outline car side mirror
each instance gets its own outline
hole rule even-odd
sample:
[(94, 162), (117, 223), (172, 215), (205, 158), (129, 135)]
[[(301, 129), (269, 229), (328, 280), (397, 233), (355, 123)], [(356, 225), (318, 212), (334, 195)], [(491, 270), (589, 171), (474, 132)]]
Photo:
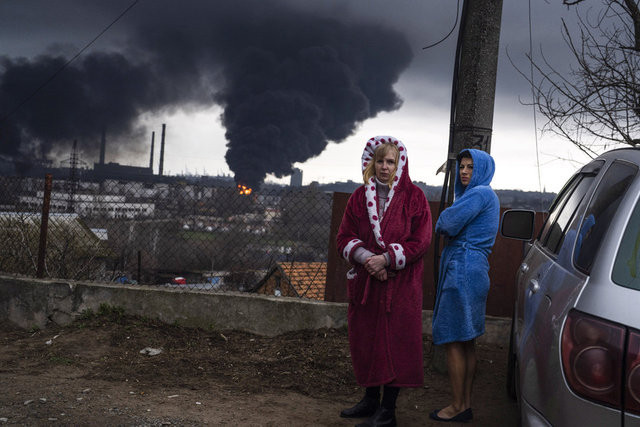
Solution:
[(500, 232), (503, 237), (522, 240), (529, 241), (533, 238), (535, 219), (535, 212), (531, 210), (526, 210), (515, 209), (504, 211), (501, 222)]

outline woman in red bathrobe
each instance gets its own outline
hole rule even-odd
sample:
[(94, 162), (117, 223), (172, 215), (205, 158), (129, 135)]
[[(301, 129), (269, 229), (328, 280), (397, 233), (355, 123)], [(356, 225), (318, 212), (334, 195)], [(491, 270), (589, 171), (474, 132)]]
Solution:
[[(423, 257), (431, 241), (432, 226), (429, 206), (423, 191), (413, 184), (409, 176), (407, 152), (401, 141), (389, 136), (376, 136), (367, 142), (362, 158), (364, 185), (356, 190), (349, 199), (337, 237), (337, 247), (341, 254), (353, 267), (348, 273), (348, 325), (351, 356), (357, 382), (366, 389), (364, 398), (353, 407), (343, 410), (340, 415), (346, 418), (369, 418), (361, 426), (396, 426), (395, 403), (400, 387), (421, 387), (423, 383), (422, 324), (422, 295)], [(382, 403), (379, 392), (382, 385)]]

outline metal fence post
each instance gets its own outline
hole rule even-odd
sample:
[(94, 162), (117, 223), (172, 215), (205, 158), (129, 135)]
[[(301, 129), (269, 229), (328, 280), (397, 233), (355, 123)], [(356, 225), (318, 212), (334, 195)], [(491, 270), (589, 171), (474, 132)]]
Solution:
[(36, 278), (42, 278), (44, 274), (44, 269), (46, 250), (47, 236), (49, 213), (51, 195), (52, 185), (52, 174), (45, 174), (45, 182), (42, 209), (39, 245)]

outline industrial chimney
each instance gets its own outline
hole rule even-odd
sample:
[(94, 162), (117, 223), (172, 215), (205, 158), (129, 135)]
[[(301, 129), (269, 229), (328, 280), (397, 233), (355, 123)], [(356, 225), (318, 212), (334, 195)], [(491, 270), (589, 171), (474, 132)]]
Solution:
[(163, 174), (164, 152), (165, 142), (165, 134), (166, 124), (162, 124), (161, 146), (160, 152), (159, 171), (159, 175), (162, 176)]
[(106, 138), (106, 129), (103, 127), (100, 147), (99, 162), (100, 165), (104, 165), (105, 161)]
[(149, 167), (151, 170), (152, 175), (153, 173), (153, 165), (154, 149), (155, 131), (153, 131), (152, 134), (151, 142), (150, 159)]
[(302, 185), (302, 176), (303, 172), (301, 169), (297, 168), (293, 168), (293, 172), (290, 178), (290, 186), (293, 187), (301, 187)]

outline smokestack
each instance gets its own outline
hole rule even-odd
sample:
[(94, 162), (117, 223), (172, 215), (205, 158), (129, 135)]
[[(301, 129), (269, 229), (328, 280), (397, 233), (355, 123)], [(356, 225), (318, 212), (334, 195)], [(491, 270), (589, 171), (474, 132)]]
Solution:
[(291, 174), (290, 181), (290, 186), (293, 187), (301, 187), (302, 185), (302, 170), (298, 168), (293, 168), (293, 173)]
[(103, 127), (102, 132), (101, 141), (99, 159), (99, 164), (104, 165), (105, 161), (106, 138), (106, 131)]
[(164, 151), (165, 143), (165, 134), (166, 124), (162, 124), (161, 146), (160, 152), (159, 171), (159, 175), (162, 176), (163, 174)]
[(153, 163), (154, 151), (154, 147), (155, 131), (153, 131), (152, 134), (151, 143), (150, 158), (149, 169), (150, 167), (152, 174), (153, 172)]

